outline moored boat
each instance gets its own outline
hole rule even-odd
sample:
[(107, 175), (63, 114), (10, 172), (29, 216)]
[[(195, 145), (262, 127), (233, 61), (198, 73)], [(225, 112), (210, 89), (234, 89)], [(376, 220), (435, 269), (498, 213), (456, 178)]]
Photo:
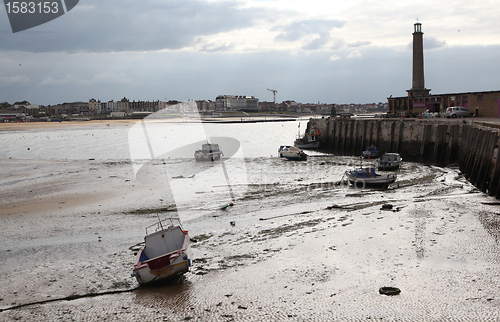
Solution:
[(376, 158), (378, 157), (378, 151), (376, 147), (372, 145), (371, 145), (365, 149), (362, 153), (363, 158), (367, 159)]
[(303, 137), (300, 137), (300, 131), (298, 137), (294, 142), (294, 146), (301, 149), (318, 149), (321, 145), (320, 137), (320, 133), (319, 129), (312, 128), (311, 130), (305, 132)]
[(287, 160), (300, 161), (306, 161), (307, 159), (307, 154), (305, 153), (300, 149), (296, 147), (286, 146), (281, 146), (279, 150), (278, 149), (278, 154), (282, 157), (286, 158)]
[[(139, 251), (136, 256), (132, 274), (141, 285), (147, 284), (183, 274), (190, 270), (192, 256), (188, 232), (183, 230), (179, 218), (168, 218), (146, 228), (145, 244)], [(153, 229), (155, 230), (151, 233), (147, 232)]]
[(348, 171), (347, 170), (345, 174), (349, 182), (354, 185), (355, 188), (376, 187), (382, 187), (396, 181), (397, 177), (396, 173), (390, 173), (381, 175), (376, 173), (373, 167), (367, 168), (360, 168)]
[(221, 150), (220, 149), (218, 144), (210, 143), (206, 142), (208, 143), (203, 144), (201, 149), (195, 151), (194, 156), (197, 161), (210, 161), (219, 160), (223, 154)]
[(401, 156), (397, 153), (385, 153), (385, 154), (381, 156), (379, 160), (376, 161), (378, 170), (391, 170), (398, 169), (402, 160)]

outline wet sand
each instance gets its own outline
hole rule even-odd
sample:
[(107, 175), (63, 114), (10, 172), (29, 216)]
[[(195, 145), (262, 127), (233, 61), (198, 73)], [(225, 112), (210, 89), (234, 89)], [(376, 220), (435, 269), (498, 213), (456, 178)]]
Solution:
[[(367, 189), (359, 190), (335, 184), (350, 158), (318, 155), (303, 163), (291, 163), (278, 158), (255, 158), (247, 161), (248, 190), (235, 201), (235, 205), (222, 211), (211, 205), (204, 207), (207, 199), (222, 202), (216, 189), (200, 192), (187, 211), (200, 214), (184, 222), (184, 227), (197, 242), (192, 244), (194, 259), (192, 270), (180, 278), (158, 287), (140, 288), (130, 275), (137, 244), (143, 240), (145, 227), (155, 222), (157, 212), (166, 217), (171, 203), (165, 197), (165, 188), (139, 182), (134, 178), (131, 163), (93, 160), (26, 160), (2, 159), (0, 215), (0, 265), (1, 269), (0, 320), (127, 321), (143, 320), (173, 321), (319, 321), (332, 320), (355, 321), (495, 321), (500, 319), (499, 263), (500, 209), (495, 199), (477, 191), (454, 169), (405, 163), (398, 173), (398, 183), (383, 191)], [(402, 290), (398, 296), (379, 295), (379, 288), (385, 286), (397, 287)], [(392, 204), (392, 210), (382, 210), (382, 204)], [(334, 170), (332, 177), (324, 174)]]
[(123, 124), (134, 124), (138, 120), (92, 120), (88, 121), (74, 121), (52, 122), (28, 122), (10, 123), (6, 123), (0, 122), (0, 131), (19, 131), (32, 130), (55, 129), (61, 129), (74, 127), (79, 126), (107, 126)]
[[(193, 243), (194, 263), (192, 271), (176, 281), (156, 288), (138, 288), (135, 280), (129, 277), (134, 256), (129, 247), (142, 240), (143, 228), (156, 217), (154, 194), (148, 203), (149, 188), (126, 179), (129, 169), (125, 164), (97, 170), (96, 177), (114, 176), (93, 191), (88, 185), (88, 178), (79, 180), (72, 172), (82, 167), (81, 162), (72, 162), (56, 182), (69, 182), (53, 192), (45, 189), (56, 181), (38, 179), (43, 190), (31, 197), (23, 184), (15, 184), (0, 212), (1, 226), (2, 289), (0, 295), (0, 320), (76, 320), (85, 321), (154, 319), (178, 321), (185, 320), (215, 321), (238, 320), (273, 321), (277, 320), (320, 321), (328, 319), (363, 320), (447, 321), (452, 319), (464, 321), (498, 320), (500, 300), (498, 287), (499, 265), (498, 242), (500, 237), (498, 207), (492, 199), (478, 192), (452, 169), (416, 167), (427, 179), (407, 186), (383, 191), (361, 190), (301, 183), (297, 177), (290, 183), (254, 186), (246, 196), (226, 211), (214, 211), (184, 224), (198, 243)], [(379, 295), (378, 290), (382, 285), (401, 288), (401, 294), (396, 296)], [(16, 307), (25, 304), (89, 295), (89, 297)], [(134, 203), (123, 199), (141, 200), (142, 212), (134, 212)], [(384, 202), (394, 206), (390, 211), (380, 209)], [(248, 170), (257, 173), (261, 165), (256, 165)], [(99, 295), (115, 291), (127, 291), (123, 293)], [(326, 209), (335, 203), (338, 208)]]

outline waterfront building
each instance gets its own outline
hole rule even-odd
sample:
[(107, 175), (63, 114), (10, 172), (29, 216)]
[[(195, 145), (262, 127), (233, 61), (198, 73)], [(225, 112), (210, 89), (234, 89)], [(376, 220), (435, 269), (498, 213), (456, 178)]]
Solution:
[(130, 113), (129, 112), (129, 101), (125, 96), (124, 98), (117, 102), (117, 111), (119, 112), (123, 112), (126, 114)]
[(196, 103), (197, 107), (199, 112), (207, 112), (214, 111), (216, 103), (210, 100), (197, 100)]
[(101, 114), (101, 103), (100, 101), (93, 98), (89, 100), (89, 113), (92, 114)]
[(223, 95), (219, 95), (216, 99), (215, 103), (215, 107), (217, 111), (230, 111), (245, 110), (258, 111), (259, 107), (259, 100), (253, 96), (245, 96)]
[(89, 102), (73, 102), (71, 103), (65, 103), (54, 105), (49, 107), (50, 115), (58, 115), (65, 114), (69, 115), (74, 114), (89, 114)]
[(153, 113), (158, 111), (164, 108), (165, 106), (164, 102), (156, 101), (137, 101), (133, 100), (132, 102), (129, 102), (129, 111), (130, 113), (137, 112), (151, 112)]

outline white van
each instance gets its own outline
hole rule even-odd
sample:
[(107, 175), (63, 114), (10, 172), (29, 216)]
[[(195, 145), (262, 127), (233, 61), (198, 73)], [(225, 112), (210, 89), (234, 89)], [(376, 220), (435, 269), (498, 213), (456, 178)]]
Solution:
[(444, 114), (444, 116), (448, 118), (467, 117), (473, 117), (474, 115), (470, 110), (464, 107), (456, 106), (458, 107), (449, 107)]

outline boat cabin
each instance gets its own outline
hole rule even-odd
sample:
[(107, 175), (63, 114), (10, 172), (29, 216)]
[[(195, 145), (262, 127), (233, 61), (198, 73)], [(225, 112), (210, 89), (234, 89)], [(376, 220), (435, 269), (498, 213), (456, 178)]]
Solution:
[(162, 230), (158, 231), (146, 236), (145, 239), (145, 247), (141, 255), (140, 261), (143, 262), (149, 259), (152, 259), (170, 253), (174, 252), (182, 248), (184, 243), (185, 238), (185, 234), (179, 226), (173, 226)]

